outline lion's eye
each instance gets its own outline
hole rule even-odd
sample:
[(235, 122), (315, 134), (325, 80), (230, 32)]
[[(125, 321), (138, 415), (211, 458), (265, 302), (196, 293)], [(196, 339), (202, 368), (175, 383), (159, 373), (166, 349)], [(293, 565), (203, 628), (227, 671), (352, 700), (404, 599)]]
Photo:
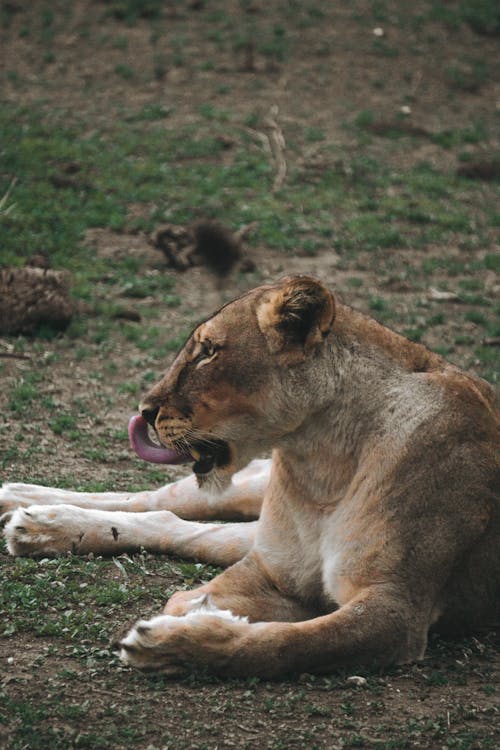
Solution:
[(201, 342), (201, 350), (200, 354), (204, 357), (212, 357), (216, 350), (215, 345), (208, 339)]
[(219, 346), (208, 339), (203, 340), (200, 345), (201, 347), (195, 361), (198, 363), (205, 363), (213, 358), (220, 348)]

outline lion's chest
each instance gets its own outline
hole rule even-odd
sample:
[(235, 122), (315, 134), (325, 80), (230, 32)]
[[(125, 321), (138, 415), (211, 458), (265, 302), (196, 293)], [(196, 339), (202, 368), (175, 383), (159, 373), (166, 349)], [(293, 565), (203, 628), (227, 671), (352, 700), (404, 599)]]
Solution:
[(345, 532), (341, 519), (334, 515), (329, 516), (302, 508), (300, 513), (292, 518), (285, 529), (282, 518), (280, 533), (273, 536), (266, 545), (266, 560), (276, 576), (294, 596), (304, 601), (317, 601), (328, 607), (333, 604), (341, 605), (346, 599), (346, 593), (350, 585), (345, 573), (345, 559), (346, 555)]

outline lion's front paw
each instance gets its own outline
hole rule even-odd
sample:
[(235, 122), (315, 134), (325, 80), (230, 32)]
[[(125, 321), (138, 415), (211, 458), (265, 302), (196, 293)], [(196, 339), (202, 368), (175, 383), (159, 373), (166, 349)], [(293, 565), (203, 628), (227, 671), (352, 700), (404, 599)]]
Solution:
[(237, 644), (248, 626), (245, 618), (228, 618), (225, 612), (222, 616), (192, 612), (182, 617), (161, 615), (148, 620), (140, 620), (120, 643), (120, 657), (124, 664), (144, 670), (156, 670), (173, 675), (184, 672), (189, 668), (208, 668), (215, 671), (227, 671), (227, 667), (238, 648)]
[(54, 506), (32, 505), (27, 508), (18, 508), (12, 512), (4, 530), (8, 550), (10, 554), (18, 556), (34, 556), (59, 554), (63, 552), (72, 551), (76, 552), (85, 533), (75, 516), (79, 511), (69, 506)]
[(120, 651), (120, 658), (125, 665), (134, 667), (144, 670), (155, 670), (162, 671), (168, 674), (176, 674), (184, 672), (187, 666), (180, 661), (181, 653), (177, 654), (177, 642), (186, 629), (184, 618), (177, 618), (169, 615), (165, 615), (146, 620), (140, 620), (129, 632), (119, 645)]

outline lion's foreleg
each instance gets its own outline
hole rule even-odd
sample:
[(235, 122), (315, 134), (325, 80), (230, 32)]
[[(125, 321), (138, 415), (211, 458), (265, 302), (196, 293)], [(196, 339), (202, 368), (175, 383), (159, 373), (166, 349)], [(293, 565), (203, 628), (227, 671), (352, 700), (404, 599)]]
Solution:
[(72, 552), (76, 554), (112, 554), (144, 548), (154, 552), (170, 553), (189, 558), (224, 566), (232, 564), (243, 557), (248, 551), (253, 541), (256, 522), (226, 524), (200, 523), (182, 520), (169, 511), (158, 511), (138, 513), (84, 509), (68, 505), (35, 505), (28, 508), (20, 508), (14, 511), (4, 530), (9, 552), (14, 555), (42, 556)]
[(169, 600), (164, 609), (165, 614), (182, 616), (202, 606), (206, 609), (227, 610), (237, 617), (246, 617), (250, 622), (269, 621), (298, 621), (313, 617), (319, 613), (313, 607), (302, 603), (297, 599), (283, 594), (268, 577), (259, 565), (251, 551), (246, 557), (218, 575), (205, 585), (193, 590), (176, 592)]
[(140, 621), (121, 643), (121, 658), (127, 664), (144, 669), (157, 669), (169, 673), (183, 669), (204, 668), (225, 675), (277, 678), (302, 672), (323, 673), (344, 667), (353, 667), (359, 664), (380, 666), (422, 658), (426, 642), (426, 627), (419, 627), (401, 603), (376, 591), (367, 590), (338, 610), (330, 614), (299, 622), (262, 622), (252, 623), (230, 611), (195, 609), (180, 617), (175, 617), (167, 614), (148, 621)]

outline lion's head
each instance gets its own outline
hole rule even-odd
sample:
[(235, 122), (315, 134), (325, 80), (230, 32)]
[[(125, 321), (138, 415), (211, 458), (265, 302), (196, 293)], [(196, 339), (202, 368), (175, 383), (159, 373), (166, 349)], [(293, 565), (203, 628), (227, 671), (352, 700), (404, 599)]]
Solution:
[[(294, 390), (303, 379), (295, 375), (316, 356), (332, 327), (335, 309), (332, 293), (322, 284), (307, 276), (286, 277), (274, 285), (261, 286), (228, 303), (194, 330), (167, 373), (146, 395), (140, 407), (142, 417), (136, 417), (131, 427), (132, 443), (138, 454), (145, 459), (166, 463), (194, 460), (194, 470), (200, 484), (217, 487), (225, 486), (233, 474), (261, 452), (269, 449), (284, 435), (297, 429), (304, 417), (302, 406), (308, 399), (305, 392), (302, 398)], [(152, 426), (165, 450), (147, 445), (145, 420)]]

